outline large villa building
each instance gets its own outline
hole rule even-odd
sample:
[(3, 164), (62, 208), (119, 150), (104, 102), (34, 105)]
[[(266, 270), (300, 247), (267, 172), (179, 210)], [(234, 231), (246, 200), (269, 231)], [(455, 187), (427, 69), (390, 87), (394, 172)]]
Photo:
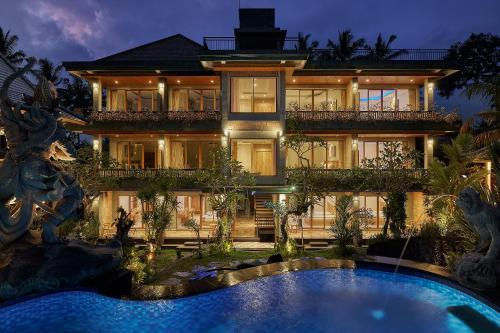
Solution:
[[(454, 72), (453, 66), (445, 61), (446, 50), (424, 50), (408, 49), (391, 57), (371, 58), (366, 50), (359, 50), (353, 59), (344, 61), (333, 58), (330, 50), (308, 49), (296, 38), (287, 37), (287, 31), (275, 26), (274, 9), (239, 9), (240, 26), (234, 30), (234, 37), (205, 37), (202, 44), (179, 34), (93, 61), (64, 62), (68, 71), (89, 81), (93, 94), (93, 108), (87, 125), (74, 125), (72, 129), (93, 136), (93, 149), (109, 151), (109, 155), (119, 163), (120, 168), (100, 169), (100, 177), (119, 180), (112, 183), (103, 182), (102, 192), (96, 205), (103, 235), (114, 233), (113, 221), (120, 205), (136, 219), (132, 235), (140, 236), (143, 229), (137, 192), (144, 186), (144, 180), (151, 181), (173, 172), (187, 181), (176, 192), (179, 204), (174, 221), (166, 233), (167, 241), (192, 238), (193, 234), (184, 224), (191, 216), (201, 223), (203, 237), (209, 235), (215, 224), (215, 215), (209, 204), (207, 187), (187, 182), (194, 171), (207, 168), (209, 151), (218, 145), (227, 146), (233, 157), (256, 177), (256, 185), (248, 189), (247, 197), (236, 213), (233, 236), (237, 240), (263, 240), (271, 236), (273, 223), (272, 213), (263, 203), (267, 201), (285, 200), (294, 187), (287, 182), (287, 169), (298, 165), (297, 156), (283, 148), (280, 142), (299, 128), (303, 133), (323, 137), (327, 146), (313, 149), (309, 157), (317, 171), (326, 174), (340, 173), (361, 166), (362, 159), (377, 157), (386, 141), (400, 141), (405, 146), (420, 152), (423, 157), (418, 172), (426, 169), (433, 157), (437, 137), (459, 130), (460, 121), (457, 115), (434, 108), (435, 85), (438, 80)], [(355, 190), (347, 185), (342, 188), (332, 188), (331, 193), (314, 206), (303, 222), (303, 234), (306, 240), (331, 238), (328, 230), (335, 213), (336, 198), (343, 194), (353, 194), (358, 207), (372, 208), (374, 215), (367, 233), (377, 232), (383, 225), (383, 202), (379, 193)], [(407, 193), (407, 224), (420, 224), (426, 220), (422, 188), (418, 187)], [(302, 230), (292, 225), (292, 236), (298, 236)]]

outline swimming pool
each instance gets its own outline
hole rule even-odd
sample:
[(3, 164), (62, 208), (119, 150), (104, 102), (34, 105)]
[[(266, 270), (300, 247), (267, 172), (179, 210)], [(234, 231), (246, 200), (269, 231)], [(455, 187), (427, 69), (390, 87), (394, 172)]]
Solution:
[(126, 301), (109, 298), (89, 292), (66, 292), (40, 297), (0, 309), (0, 332), (7, 332), (235, 332), (426, 332), (447, 332), (460, 333), (474, 331), (449, 311), (450, 306), (465, 306), (473, 313), (485, 317), (488, 331), (494, 326), (500, 327), (500, 313), (468, 295), (449, 286), (415, 276), (365, 269), (317, 269), (294, 272), (266, 277), (242, 283), (235, 286), (189, 297), (172, 300), (152, 301)]

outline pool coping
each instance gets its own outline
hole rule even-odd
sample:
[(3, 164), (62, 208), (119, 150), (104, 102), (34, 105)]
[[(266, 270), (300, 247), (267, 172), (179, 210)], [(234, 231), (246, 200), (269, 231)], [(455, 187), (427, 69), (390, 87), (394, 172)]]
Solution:
[(198, 280), (191, 280), (172, 285), (152, 284), (142, 286), (136, 290), (132, 299), (141, 300), (170, 299), (194, 295), (219, 289), (236, 285), (240, 283), (262, 277), (282, 274), (293, 271), (315, 269), (344, 268), (349, 269), (364, 268), (394, 272), (398, 265), (397, 273), (421, 277), (444, 284), (467, 294), (486, 304), (500, 313), (500, 292), (482, 291), (472, 290), (459, 284), (453, 275), (446, 268), (436, 265), (404, 259), (376, 256), (364, 256), (353, 260), (349, 259), (296, 259), (291, 261), (262, 265), (221, 274), (214, 277), (209, 277)]

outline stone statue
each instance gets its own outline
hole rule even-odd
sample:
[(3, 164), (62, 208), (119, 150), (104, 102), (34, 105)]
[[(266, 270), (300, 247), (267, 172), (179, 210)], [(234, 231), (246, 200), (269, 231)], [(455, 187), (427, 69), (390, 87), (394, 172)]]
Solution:
[(455, 263), (455, 274), (461, 283), (472, 288), (479, 289), (490, 289), (500, 287), (500, 209), (492, 205), (481, 200), (478, 192), (471, 188), (466, 188), (461, 192), (457, 201), (457, 205), (463, 212), (466, 219), (473, 227), (480, 237), (479, 245), (474, 253), (466, 254)]
[[(75, 217), (84, 193), (74, 178), (61, 170), (53, 161), (58, 160), (72, 160), (76, 150), (67, 138), (67, 132), (60, 121), (62, 111), (58, 107), (56, 100), (57, 94), (54, 86), (42, 77), (35, 89), (33, 100), (29, 102), (13, 104), (8, 97), (8, 89), (15, 79), (30, 71), (35, 63), (34, 59), (30, 58), (27, 65), (23, 68), (6, 78), (0, 90), (0, 118), (3, 123), (8, 149), (4, 160), (0, 167), (0, 248), (7, 246), (23, 235), (29, 228), (32, 221), (35, 204), (47, 212), (48, 216), (42, 226), (42, 238), (45, 243), (57, 243), (58, 239), (55, 234), (55, 228), (70, 217)], [(48, 206), (49, 202), (56, 202), (55, 209)]]

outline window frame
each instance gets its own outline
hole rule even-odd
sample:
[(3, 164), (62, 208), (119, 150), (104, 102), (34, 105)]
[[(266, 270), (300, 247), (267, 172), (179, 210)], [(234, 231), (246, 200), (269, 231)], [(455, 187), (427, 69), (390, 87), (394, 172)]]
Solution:
[[(185, 104), (187, 108), (186, 112), (208, 112), (221, 111), (217, 109), (217, 102), (218, 96), (220, 99), (220, 93), (218, 93), (221, 89), (213, 88), (207, 88), (185, 87), (172, 87), (171, 90), (172, 102), (170, 105), (170, 111), (180, 111), (173, 108), (174, 92), (177, 90), (186, 90), (185, 100)], [(200, 95), (199, 100), (200, 110), (191, 110), (189, 107), (189, 97), (191, 91), (199, 91)], [(204, 92), (211, 91), (213, 92), (213, 107), (211, 111), (205, 109)]]
[[(124, 110), (112, 110), (110, 111), (125, 112), (158, 112), (159, 108), (159, 99), (160, 101), (158, 89), (152, 88), (129, 89), (125, 88), (109, 88), (110, 94), (110, 104), (113, 105), (113, 99), (117, 93), (117, 91), (124, 91), (124, 98), (125, 96), (124, 105)], [(137, 110), (128, 110), (128, 100), (127, 96), (130, 92), (137, 92), (138, 96), (138, 105)], [(151, 101), (152, 109), (148, 111), (142, 109), (142, 92), (151, 92)], [(156, 104), (155, 101), (155, 93), (156, 95)]]
[[(229, 89), (230, 95), (230, 113), (233, 114), (276, 114), (278, 111), (278, 105), (279, 87), (278, 85), (279, 81), (277, 76), (231, 76), (229, 82), (230, 80), (230, 85)], [(272, 79), (275, 81), (274, 102), (274, 112), (255, 112), (255, 79)], [(236, 102), (235, 98), (240, 94), (234, 94), (234, 80), (238, 79), (252, 79), (252, 86), (251, 109), (252, 111), (248, 112), (244, 112), (234, 111), (236, 108)]]

